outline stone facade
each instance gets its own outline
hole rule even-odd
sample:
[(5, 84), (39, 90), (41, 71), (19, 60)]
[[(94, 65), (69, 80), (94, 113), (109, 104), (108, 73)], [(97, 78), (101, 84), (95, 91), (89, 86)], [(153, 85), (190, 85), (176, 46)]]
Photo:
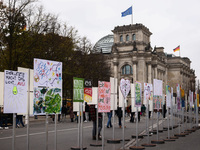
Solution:
[(112, 31), (114, 35), (114, 42), (110, 53), (105, 55), (107, 58), (107, 62), (110, 66), (112, 74), (112, 76), (118, 79), (118, 84), (122, 78), (128, 79), (132, 82), (138, 81), (144, 84), (145, 82), (149, 83), (153, 83), (153, 79), (158, 79), (163, 81), (163, 92), (165, 95), (165, 86), (168, 85), (174, 88), (174, 93), (176, 93), (176, 84), (179, 83), (184, 90), (187, 95), (190, 88), (193, 92), (195, 88), (195, 71), (191, 69), (190, 65), (191, 63), (190, 59), (185, 57), (178, 57), (171, 54), (166, 54), (163, 47), (156, 47), (152, 48), (150, 44), (150, 37), (152, 34), (147, 27), (141, 24), (135, 24), (133, 25), (119, 26), (115, 27)]

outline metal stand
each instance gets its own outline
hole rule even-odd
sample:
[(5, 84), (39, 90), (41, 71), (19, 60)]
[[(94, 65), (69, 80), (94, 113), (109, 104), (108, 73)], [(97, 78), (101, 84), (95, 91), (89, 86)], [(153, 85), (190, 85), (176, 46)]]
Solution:
[(46, 134), (45, 139), (45, 144), (46, 150), (48, 150), (48, 114), (46, 112), (46, 117), (45, 126), (46, 126), (45, 130)]
[(16, 124), (16, 113), (13, 113), (13, 131), (12, 144), (12, 150), (16, 149), (15, 148), (15, 140), (16, 128), (15, 130)]

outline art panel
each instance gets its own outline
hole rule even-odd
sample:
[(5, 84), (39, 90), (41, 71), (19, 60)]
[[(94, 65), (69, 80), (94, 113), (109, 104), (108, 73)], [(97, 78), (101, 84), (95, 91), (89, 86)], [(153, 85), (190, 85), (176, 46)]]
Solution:
[(147, 102), (148, 101), (153, 100), (153, 88), (152, 84), (148, 83), (144, 83), (144, 99), (143, 104), (145, 104), (146, 106)]
[(154, 111), (158, 111), (162, 110), (162, 96), (154, 95), (153, 98), (153, 107)]
[(179, 110), (180, 112), (181, 108), (181, 100), (180, 89), (180, 85), (178, 83), (176, 87), (177, 91), (177, 100), (176, 98), (177, 102), (176, 100), (177, 104), (177, 110)]
[(163, 84), (162, 80), (154, 79), (153, 80), (153, 89), (154, 95), (162, 96), (163, 94)]
[(181, 95), (181, 106), (184, 107), (185, 107), (185, 93), (183, 89), (180, 89)]
[(110, 100), (111, 90), (111, 86), (110, 82), (99, 81), (98, 84), (98, 112), (110, 112)]
[(58, 88), (62, 88), (62, 62), (52, 61), (48, 60), (38, 59), (34, 58), (34, 86), (38, 87), (38, 86)]
[(59, 88), (44, 88), (40, 87), (36, 88), (35, 86), (33, 97), (34, 95), (33, 102), (33, 114), (36, 115), (43, 115), (47, 113), (50, 114), (56, 113), (60, 113), (61, 112), (62, 100), (62, 90)]
[(170, 89), (169, 85), (166, 85), (166, 107), (170, 108), (171, 106), (171, 96)]
[(142, 103), (141, 94), (141, 90), (142, 86), (140, 82), (136, 82), (135, 85), (135, 107), (141, 107)]
[(73, 102), (84, 102), (84, 79), (82, 78), (78, 78), (74, 77), (73, 80)]
[(4, 113), (26, 113), (27, 111), (27, 92), (28, 88), (27, 73), (14, 71), (9, 70), (5, 70), (4, 73)]

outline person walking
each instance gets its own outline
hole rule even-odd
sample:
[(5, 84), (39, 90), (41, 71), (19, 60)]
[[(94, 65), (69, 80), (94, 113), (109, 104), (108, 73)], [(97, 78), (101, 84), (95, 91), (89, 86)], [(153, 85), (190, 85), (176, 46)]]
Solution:
[[(92, 135), (92, 139), (95, 140), (96, 140), (96, 134), (97, 130), (96, 132), (97, 125), (96, 112), (96, 110), (95, 105), (90, 105), (90, 110), (89, 108), (90, 112), (90, 116), (93, 123)], [(101, 140), (102, 139), (100, 134), (102, 127), (102, 114), (100, 113), (98, 113), (98, 140)]]
[(108, 118), (107, 127), (108, 128), (112, 127), (111, 119), (112, 117), (112, 109), (111, 111), (107, 113)]
[(134, 120), (135, 112), (132, 112), (131, 109), (131, 104), (129, 107), (130, 114), (131, 112), (130, 121), (132, 123), (134, 123)]
[(118, 121), (119, 123), (119, 128), (123, 127), (122, 126), (121, 120), (122, 116), (122, 112), (121, 107), (118, 107), (117, 110)]
[(66, 119), (67, 111), (66, 105), (65, 104), (62, 108), (62, 112), (61, 110), (62, 114), (62, 119), (65, 120)]
[(72, 106), (71, 105), (69, 109), (69, 113), (71, 121), (71, 122), (75, 122), (73, 121), (74, 117), (74, 114)]
[(9, 129), (9, 127), (7, 125), (7, 114), (4, 114), (3, 111), (3, 107), (1, 107), (0, 110), (0, 129), (3, 129), (3, 122), (4, 124), (4, 129)]
[(85, 106), (85, 116), (86, 118), (84, 122), (88, 122), (89, 120), (89, 106), (86, 101)]
[(21, 127), (25, 127), (25, 126), (23, 122), (23, 115), (17, 115), (16, 118), (16, 127), (19, 128), (20, 128), (20, 124), (23, 126)]

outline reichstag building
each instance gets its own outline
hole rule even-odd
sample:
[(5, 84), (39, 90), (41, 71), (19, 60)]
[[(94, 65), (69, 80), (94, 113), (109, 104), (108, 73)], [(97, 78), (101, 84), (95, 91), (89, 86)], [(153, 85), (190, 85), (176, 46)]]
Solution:
[(136, 81), (143, 83), (153, 83), (153, 79), (158, 79), (163, 81), (163, 92), (165, 95), (165, 86), (168, 85), (173, 87), (175, 96), (176, 90), (176, 84), (179, 83), (184, 91), (188, 96), (189, 90), (195, 91), (195, 71), (190, 67), (191, 61), (188, 57), (181, 57), (170, 54), (165, 53), (163, 47), (156, 47), (152, 48), (150, 44), (150, 37), (152, 34), (149, 29), (142, 24), (134, 24), (130, 25), (119, 26), (115, 27), (112, 35), (108, 35), (100, 39), (95, 45), (93, 49), (96, 52), (102, 52), (106, 58), (106, 60), (111, 69), (112, 77), (118, 78), (118, 85), (121, 78), (129, 79), (132, 83)]

